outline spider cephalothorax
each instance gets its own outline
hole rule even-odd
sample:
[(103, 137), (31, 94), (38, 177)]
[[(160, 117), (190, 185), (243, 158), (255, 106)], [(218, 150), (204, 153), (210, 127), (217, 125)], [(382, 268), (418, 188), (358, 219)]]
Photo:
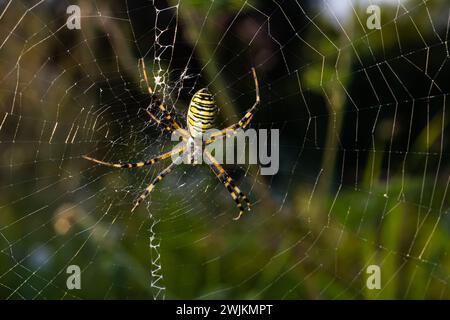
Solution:
[[(250, 211), (250, 203), (248, 199), (235, 184), (232, 179), (220, 164), (204, 147), (212, 143), (217, 140), (234, 134), (237, 129), (246, 129), (253, 117), (255, 111), (260, 102), (258, 81), (257, 80), (255, 69), (251, 68), (255, 84), (256, 96), (256, 101), (240, 121), (226, 128), (216, 132), (209, 136), (207, 141), (202, 141), (200, 146), (193, 141), (209, 130), (213, 129), (218, 112), (218, 107), (212, 94), (205, 87), (194, 94), (189, 105), (187, 116), (187, 129), (184, 129), (168, 110), (166, 106), (153, 91), (149, 84), (143, 59), (141, 59), (142, 70), (148, 91), (152, 99), (152, 103), (146, 110), (151, 119), (159, 125), (163, 125), (166, 131), (171, 132), (177, 131), (181, 136), (184, 143), (168, 152), (151, 159), (145, 161), (134, 163), (112, 163), (99, 160), (86, 156), (82, 156), (86, 159), (102, 165), (118, 168), (131, 168), (140, 167), (153, 164), (162, 160), (172, 158), (174, 155), (178, 157), (156, 177), (146, 189), (143, 194), (139, 197), (131, 211), (134, 211), (139, 204), (143, 201), (154, 188), (156, 184), (162, 180), (165, 176), (171, 172), (174, 166), (180, 163), (183, 158), (194, 153), (199, 152), (205, 157), (210, 168), (229, 192), (239, 210), (239, 215), (234, 219), (239, 219), (246, 208)], [(153, 103), (157, 105), (163, 116), (163, 120), (157, 117), (149, 110)]]

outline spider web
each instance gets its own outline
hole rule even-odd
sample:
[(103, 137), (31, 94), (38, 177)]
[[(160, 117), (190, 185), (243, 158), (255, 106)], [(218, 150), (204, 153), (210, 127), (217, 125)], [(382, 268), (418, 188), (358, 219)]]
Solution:
[[(13, 1), (0, 1), (0, 297), (8, 299), (166, 298), (271, 298), (275, 299), (320, 298), (449, 298), (448, 282), (450, 263), (447, 253), (450, 241), (448, 186), (450, 179), (448, 131), (449, 58), (448, 41), (450, 10), (444, 1), (407, 0), (241, 1), (81, 1), (81, 30), (69, 30), (66, 25), (68, 1)], [(144, 59), (151, 86), (183, 124), (191, 95), (206, 85), (215, 93), (220, 109), (219, 129), (238, 121), (255, 100), (251, 69), (254, 65), (259, 78), (262, 102), (251, 128), (280, 129), (280, 168), (276, 176), (260, 176), (258, 165), (226, 165), (226, 169), (253, 203), (253, 210), (234, 223), (236, 209), (230, 196), (206, 166), (180, 166), (160, 184), (136, 212), (129, 213), (135, 200), (167, 163), (139, 169), (114, 169), (96, 165), (82, 158), (85, 154), (105, 161), (126, 162), (145, 160), (170, 149), (173, 145), (165, 129), (150, 120), (145, 110), (151, 102), (138, 59)], [(375, 4), (381, 6), (382, 29), (368, 30), (366, 7)], [(379, 265), (382, 276), (382, 288), (372, 291), (366, 286), (367, 266)], [(81, 267), (81, 290), (71, 290), (66, 285), (70, 265)], [(156, 105), (149, 108), (160, 116)]]

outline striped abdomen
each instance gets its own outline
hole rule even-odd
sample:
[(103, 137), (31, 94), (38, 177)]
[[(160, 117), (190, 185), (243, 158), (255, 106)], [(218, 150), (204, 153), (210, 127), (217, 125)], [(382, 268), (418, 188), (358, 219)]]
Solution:
[(215, 120), (218, 112), (218, 108), (212, 95), (205, 87), (194, 94), (191, 100), (188, 111), (187, 119), (188, 129), (190, 134), (194, 137), (198, 136), (203, 133), (210, 129), (215, 128)]

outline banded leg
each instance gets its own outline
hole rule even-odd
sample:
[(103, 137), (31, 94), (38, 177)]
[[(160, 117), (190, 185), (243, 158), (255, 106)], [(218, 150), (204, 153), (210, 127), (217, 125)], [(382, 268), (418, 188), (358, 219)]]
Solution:
[(232, 220), (239, 220), (243, 213), (246, 208), (249, 212), (251, 207), (251, 203), (245, 195), (236, 185), (232, 179), (224, 169), (217, 161), (209, 152), (205, 151), (205, 154), (211, 163), (209, 165), (211, 169), (222, 183), (230, 194), (233, 199), (234, 200), (239, 211), (239, 215)]
[[(164, 177), (168, 175), (172, 170), (174, 166), (178, 163), (178, 161), (174, 161), (160, 173), (158, 175), (151, 183), (141, 195), (136, 202), (131, 211), (132, 212), (138, 207), (153, 190), (156, 184), (164, 179)], [(179, 159), (181, 158), (180, 156)]]
[[(164, 120), (168, 121), (168, 122), (173, 130), (177, 130), (182, 128), (180, 124), (171, 114), (167, 109), (164, 104), (159, 98), (150, 86), (149, 83), (144, 60), (142, 57), (140, 60), (143, 74), (145, 82), (146, 82), (147, 89), (150, 95), (153, 102), (157, 104), (159, 108), (163, 115)], [(159, 124), (161, 123), (161, 120), (158, 120), (156, 116), (147, 109), (147, 112), (151, 117), (154, 120)], [(173, 131), (168, 129), (170, 127), (166, 126), (165, 129), (169, 131)]]
[(159, 126), (164, 126), (164, 130), (168, 131), (169, 132), (173, 132), (174, 129), (173, 128), (171, 125), (167, 125), (163, 124), (161, 120), (157, 118), (154, 114), (147, 109), (146, 110), (147, 113), (153, 121)]
[(255, 102), (253, 105), (240, 120), (236, 123), (216, 133), (211, 135), (211, 139), (205, 142), (209, 144), (213, 142), (217, 139), (234, 134), (238, 129), (246, 129), (250, 123), (253, 118), (258, 106), (260, 105), (259, 85), (255, 69), (252, 67), (252, 73), (255, 85), (255, 93), (256, 97)]
[(141, 167), (149, 165), (152, 165), (158, 162), (169, 158), (176, 154), (183, 153), (186, 149), (186, 145), (183, 145), (163, 154), (151, 159), (145, 161), (133, 163), (112, 163), (103, 161), (84, 155), (82, 157), (87, 160), (106, 166), (110, 167), (121, 168), (132, 168)]

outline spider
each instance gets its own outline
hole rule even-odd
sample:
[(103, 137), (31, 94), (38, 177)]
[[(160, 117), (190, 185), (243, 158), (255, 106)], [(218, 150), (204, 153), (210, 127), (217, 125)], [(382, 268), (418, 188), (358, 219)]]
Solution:
[[(187, 118), (187, 128), (183, 128), (180, 124), (168, 110), (166, 106), (150, 86), (147, 75), (144, 60), (140, 59), (142, 71), (144, 78), (151, 100), (150, 104), (146, 111), (150, 118), (158, 125), (164, 125), (164, 130), (171, 133), (175, 131), (179, 132), (184, 143), (179, 147), (148, 160), (134, 163), (112, 163), (103, 161), (84, 155), (83, 158), (101, 165), (117, 168), (134, 168), (152, 165), (160, 161), (170, 158), (174, 155), (181, 155), (157, 175), (151, 183), (139, 197), (131, 210), (132, 213), (139, 205), (152, 191), (157, 183), (163, 180), (173, 169), (185, 155), (192, 145), (193, 139), (213, 128), (214, 122), (217, 116), (218, 108), (213, 96), (206, 87), (198, 91), (192, 96), (188, 109)], [(202, 143), (201, 149), (208, 160), (208, 164), (211, 169), (230, 194), (236, 205), (240, 214), (233, 219), (238, 220), (242, 215), (246, 209), (250, 212), (251, 204), (247, 197), (236, 185), (230, 176), (209, 151), (203, 149), (204, 147), (219, 139), (233, 135), (239, 129), (246, 129), (253, 118), (255, 112), (260, 103), (259, 86), (255, 69), (251, 68), (255, 87), (256, 100), (253, 105), (238, 122), (211, 135), (208, 140)], [(157, 118), (149, 109), (153, 104), (157, 105), (162, 114), (162, 120)]]

